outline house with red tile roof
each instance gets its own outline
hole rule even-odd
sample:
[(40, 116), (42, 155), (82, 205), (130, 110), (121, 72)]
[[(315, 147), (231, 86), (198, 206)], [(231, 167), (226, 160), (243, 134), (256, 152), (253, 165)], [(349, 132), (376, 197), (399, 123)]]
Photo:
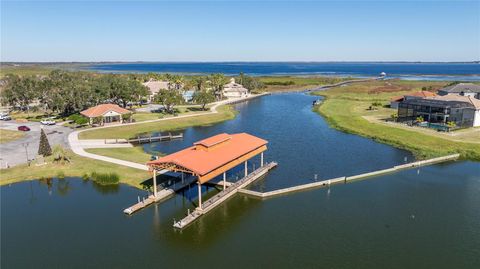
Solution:
[[(124, 122), (125, 115), (131, 115), (132, 111), (122, 108), (115, 104), (102, 104), (92, 107), (80, 112), (80, 114), (90, 119), (90, 124), (96, 123), (102, 125), (106, 123), (120, 123)], [(98, 118), (98, 121), (94, 120)]]

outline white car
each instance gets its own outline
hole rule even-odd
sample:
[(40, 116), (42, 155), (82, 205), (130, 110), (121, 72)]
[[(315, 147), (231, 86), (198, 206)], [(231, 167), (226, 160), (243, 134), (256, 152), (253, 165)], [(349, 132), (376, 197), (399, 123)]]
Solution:
[(39, 122), (42, 124), (45, 125), (54, 125), (57, 123), (52, 119), (45, 119)]
[(0, 120), (6, 121), (11, 120), (11, 117), (7, 114), (0, 114)]

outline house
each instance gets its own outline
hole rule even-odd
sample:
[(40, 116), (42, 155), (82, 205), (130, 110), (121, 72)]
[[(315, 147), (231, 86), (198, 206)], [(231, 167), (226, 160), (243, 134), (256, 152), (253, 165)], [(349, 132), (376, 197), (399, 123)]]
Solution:
[(249, 94), (249, 90), (245, 88), (240, 84), (236, 83), (234, 78), (231, 78), (230, 83), (224, 85), (223, 94), (226, 97), (230, 99), (233, 98), (240, 98), (247, 97)]
[[(124, 118), (131, 116), (132, 112), (119, 106), (115, 104), (102, 104), (92, 107), (80, 112), (80, 114), (90, 119), (90, 124), (98, 124), (102, 125), (106, 123), (120, 123), (124, 122)], [(129, 116), (123, 116), (127, 114)]]
[(194, 90), (187, 90), (182, 93), (182, 96), (185, 102), (188, 102), (186, 103), (193, 101), (193, 97), (195, 92)]
[(152, 102), (154, 95), (158, 93), (160, 89), (169, 89), (169, 82), (167, 81), (159, 81), (151, 79), (150, 80), (142, 84), (145, 86), (150, 89), (150, 94), (148, 97), (148, 102)]
[(452, 85), (438, 90), (438, 94), (441, 95), (452, 95), (469, 96), (473, 97), (477, 99), (480, 99), (480, 85), (478, 85), (471, 83), (460, 83), (458, 84)]
[(415, 122), (418, 117), (422, 117), (424, 121), (442, 126), (450, 122), (454, 122), (457, 127), (475, 127), (480, 126), (480, 100), (470, 96), (450, 95), (446, 95), (444, 96), (438, 96), (405, 100), (399, 103), (398, 108), (398, 116), (397, 120), (400, 122), (407, 122), (411, 123)]
[(399, 103), (404, 101), (405, 100), (415, 99), (419, 99), (436, 96), (436, 94), (428, 91), (418, 91), (420, 92), (415, 92), (407, 94), (406, 95), (393, 97), (390, 101), (390, 107), (396, 109), (398, 109), (398, 105)]

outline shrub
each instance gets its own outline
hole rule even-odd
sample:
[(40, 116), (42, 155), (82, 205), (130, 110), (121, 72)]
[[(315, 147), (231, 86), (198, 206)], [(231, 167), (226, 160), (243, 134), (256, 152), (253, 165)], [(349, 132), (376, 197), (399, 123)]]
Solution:
[(101, 173), (93, 172), (91, 175), (92, 180), (98, 184), (103, 185), (111, 185), (118, 184), (119, 180), (119, 178), (118, 174), (114, 173)]
[(70, 162), (70, 157), (67, 151), (60, 145), (56, 145), (54, 148), (53, 153), (53, 162), (63, 164)]
[(60, 179), (64, 179), (65, 178), (65, 174), (64, 171), (58, 171), (57, 174), (57, 178)]

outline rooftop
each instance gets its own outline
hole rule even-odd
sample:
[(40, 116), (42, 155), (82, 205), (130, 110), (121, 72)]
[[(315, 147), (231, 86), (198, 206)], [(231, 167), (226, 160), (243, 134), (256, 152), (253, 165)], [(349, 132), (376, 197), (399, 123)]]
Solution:
[(156, 166), (165, 169), (165, 167), (174, 165), (180, 167), (185, 170), (199, 176), (203, 176), (213, 172), (217, 174), (223, 173), (222, 167), (226, 165), (234, 162), (249, 154), (255, 153), (256, 154), (266, 150), (267, 141), (249, 134), (245, 133), (232, 134), (222, 133), (194, 143), (194, 145), (182, 150), (149, 162), (146, 164), (152, 168)]
[(111, 111), (113, 111), (119, 114), (125, 114), (132, 113), (132, 112), (119, 106), (115, 104), (102, 104), (92, 107), (80, 112), (83, 115), (90, 118), (99, 117)]
[(428, 99), (438, 100), (449, 101), (459, 102), (463, 102), (467, 103), (471, 105), (476, 109), (480, 109), (480, 100), (470, 96), (450, 95), (445, 95), (443, 96), (437, 96), (429, 98)]
[(432, 92), (426, 91), (419, 91), (417, 92), (409, 93), (402, 96), (397, 96), (392, 98), (391, 101), (401, 101), (403, 100), (405, 96), (411, 96), (424, 98), (436, 96), (436, 94)]
[(151, 93), (151, 94), (155, 94), (159, 92), (160, 89), (169, 89), (169, 82), (167, 81), (160, 81), (154, 80), (150, 80), (144, 83), (143, 84), (143, 85), (149, 88)]
[(460, 83), (453, 85), (443, 88), (439, 90), (440, 92), (451, 93), (480, 93), (480, 85), (478, 85), (471, 83)]

